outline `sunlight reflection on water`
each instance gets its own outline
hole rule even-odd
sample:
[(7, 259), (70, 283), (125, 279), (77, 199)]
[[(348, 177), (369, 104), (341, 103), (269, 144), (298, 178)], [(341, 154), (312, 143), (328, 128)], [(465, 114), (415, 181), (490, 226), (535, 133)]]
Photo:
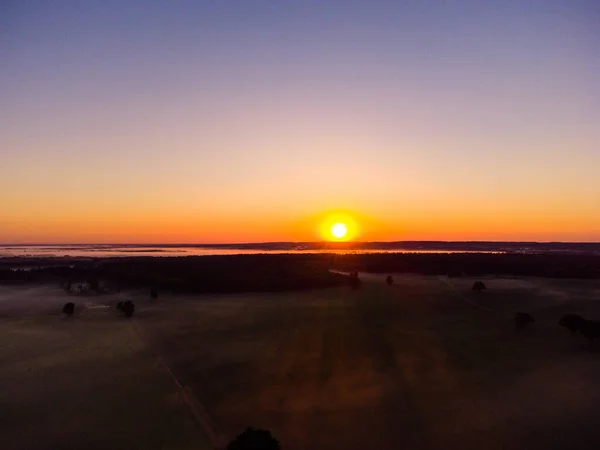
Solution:
[(385, 253), (504, 253), (499, 251), (449, 250), (420, 250), (399, 248), (395, 249), (304, 249), (232, 248), (196, 247), (187, 246), (183, 247), (165, 246), (148, 247), (100, 245), (96, 246), (84, 245), (66, 245), (54, 246), (10, 246), (0, 247), (0, 257), (9, 257), (13, 256), (24, 257), (93, 257), (170, 256), (196, 256), (219, 255), (262, 254), (308, 254), (312, 253), (347, 254)]

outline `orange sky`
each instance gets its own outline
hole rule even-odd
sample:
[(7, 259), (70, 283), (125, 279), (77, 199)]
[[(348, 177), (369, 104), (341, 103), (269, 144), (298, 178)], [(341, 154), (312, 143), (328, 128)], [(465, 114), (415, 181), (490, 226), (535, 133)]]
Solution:
[(357, 222), (354, 239), (375, 241), (398, 240), (487, 240), (600, 241), (600, 96), (597, 16), (587, 9), (595, 2), (504, 2), (502, 7), (473, 8), (458, 2), (433, 8), (425, 2), (355, 2), (301, 2), (289, 9), (264, 1), (248, 10), (247, 2), (187, 2), (185, 7), (151, 1), (114, 8), (107, 2), (90, 2), (74, 7), (18, 2), (3, 12), (0, 83), (0, 243), (206, 243), (321, 240), (323, 222), (331, 211), (344, 211)]
[(326, 210), (322, 213), (302, 216), (290, 214), (270, 214), (266, 211), (259, 211), (255, 214), (249, 213), (243, 218), (234, 211), (224, 211), (218, 216), (209, 217), (194, 211), (173, 213), (170, 209), (152, 208), (139, 208), (128, 212), (104, 210), (91, 211), (72, 204), (45, 216), (38, 211), (32, 214), (1, 221), (4, 243), (151, 243), (199, 243), (294, 241), (313, 241), (331, 238), (322, 226), (333, 224), (332, 220), (356, 224), (351, 228), (353, 240), (377, 241), (402, 240), (527, 240), (550, 241), (598, 241), (598, 234), (591, 230), (586, 240), (585, 228), (590, 216), (577, 216), (577, 212), (563, 215), (558, 221), (553, 210), (493, 210), (489, 208), (464, 208), (456, 215), (446, 210), (433, 215), (430, 211), (404, 209), (404, 214), (393, 214), (384, 219), (345, 209), (341, 220), (338, 211)]

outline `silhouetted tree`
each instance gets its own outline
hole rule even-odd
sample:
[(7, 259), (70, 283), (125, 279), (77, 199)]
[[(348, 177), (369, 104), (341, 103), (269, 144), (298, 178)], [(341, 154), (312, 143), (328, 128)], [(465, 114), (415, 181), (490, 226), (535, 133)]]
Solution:
[(67, 315), (70, 316), (71, 316), (74, 314), (75, 304), (72, 302), (67, 302), (63, 307), (62, 312)]
[(128, 300), (123, 303), (122, 309), (125, 315), (125, 317), (131, 317), (133, 314), (135, 310), (135, 306), (133, 302), (129, 300)]
[(390, 275), (388, 275), (386, 279), (386, 283), (389, 285), (392, 285), (394, 281), (393, 282), (393, 277)]
[(156, 289), (152, 289), (150, 293), (150, 297), (153, 299), (157, 299), (158, 297), (158, 293)]
[(239, 435), (227, 445), (227, 450), (280, 450), (281, 448), (278, 440), (273, 437), (269, 430), (265, 430), (253, 428), (249, 427), (244, 432)]
[(352, 271), (354, 272), (350, 272), (349, 279), (350, 287), (353, 289), (357, 289), (361, 287), (362, 282), (359, 277), (357, 271)]
[(514, 318), (515, 328), (518, 332), (519, 331), (523, 330), (535, 322), (535, 319), (528, 313), (521, 312), (517, 312)]
[(99, 291), (99, 284), (98, 280), (94, 279), (91, 279), (87, 281), (89, 288), (89, 290), (94, 291)]
[(575, 333), (581, 329), (582, 323), (586, 321), (582, 316), (575, 314), (565, 314), (559, 321), (559, 325), (565, 328), (571, 332), (571, 333)]
[(485, 284), (481, 281), (476, 281), (473, 285), (472, 290), (476, 292), (480, 292), (486, 289), (486, 288)]
[(600, 321), (592, 320), (586, 320), (584, 319), (581, 323), (579, 332), (585, 337), (591, 340), (595, 339), (600, 337)]

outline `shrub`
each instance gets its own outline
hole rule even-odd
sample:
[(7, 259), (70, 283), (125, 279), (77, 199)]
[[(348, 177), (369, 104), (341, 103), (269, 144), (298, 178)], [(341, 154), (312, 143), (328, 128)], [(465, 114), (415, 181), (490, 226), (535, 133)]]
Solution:
[(72, 302), (67, 302), (63, 307), (62, 312), (67, 315), (70, 316), (71, 316), (74, 314), (75, 304)]
[(152, 289), (150, 293), (151, 300), (152, 299), (157, 299), (158, 297), (158, 293), (156, 289)]
[(123, 305), (122, 309), (124, 313), (125, 317), (132, 317), (133, 314), (135, 310), (135, 306), (133, 302), (129, 300), (123, 303)]
[(585, 321), (582, 316), (575, 314), (565, 314), (559, 321), (559, 325), (567, 329), (572, 333), (579, 331), (582, 325)]
[(354, 271), (355, 272), (350, 272), (349, 279), (350, 287), (353, 289), (359, 289), (362, 283), (359, 277), (358, 276), (358, 272)]
[(98, 280), (96, 279), (88, 279), (87, 282), (90, 291), (93, 291), (98, 292), (100, 289), (100, 284)]
[(393, 282), (393, 277), (390, 275), (388, 275), (386, 279), (386, 283), (389, 285), (392, 285), (394, 281)]
[(227, 450), (280, 450), (281, 448), (278, 440), (274, 438), (268, 430), (256, 429), (252, 428), (248, 428), (227, 445)]
[(582, 320), (580, 328), (580, 333), (585, 337), (592, 340), (600, 337), (600, 321), (592, 320)]
[(485, 284), (481, 281), (476, 281), (473, 285), (472, 290), (476, 292), (480, 292), (486, 289), (486, 288)]
[(515, 328), (518, 332), (526, 328), (535, 322), (535, 320), (530, 314), (522, 312), (517, 312), (514, 318)]
[(120, 311), (124, 310), (123, 309), (123, 305), (124, 303), (123, 301), (119, 301), (116, 306), (116, 309)]

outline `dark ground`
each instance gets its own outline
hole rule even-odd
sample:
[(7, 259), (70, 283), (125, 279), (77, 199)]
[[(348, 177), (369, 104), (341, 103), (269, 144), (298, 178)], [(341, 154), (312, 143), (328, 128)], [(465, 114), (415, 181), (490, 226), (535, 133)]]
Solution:
[[(221, 444), (249, 426), (268, 428), (281, 441), (283, 450), (324, 449), (343, 450), (403, 448), (418, 449), (593, 449), (600, 440), (600, 344), (571, 336), (556, 324), (563, 313), (577, 313), (590, 318), (600, 318), (600, 280), (482, 277), (489, 290), (478, 295), (470, 290), (475, 278), (449, 278), (445, 276), (394, 275), (395, 285), (385, 285), (385, 276), (362, 274), (363, 286), (357, 291), (344, 286), (290, 293), (178, 295), (160, 293), (158, 300), (150, 300), (148, 290), (85, 296), (69, 295), (56, 286), (0, 286), (0, 422), (1, 448), (17, 449), (124, 448), (188, 449), (207, 448), (207, 434), (200, 431), (197, 410), (205, 409), (222, 435)], [(512, 318), (516, 311), (530, 312), (537, 319), (532, 329), (515, 334)], [(117, 300), (133, 299), (137, 305), (134, 320), (128, 321), (114, 311)], [(59, 312), (66, 301), (74, 301), (78, 307), (73, 319), (63, 319)], [(160, 359), (173, 371), (166, 373)]]
[[(600, 347), (566, 334), (556, 323), (565, 311), (600, 317), (600, 283), (593, 281), (485, 278), (489, 291), (479, 295), (469, 291), (473, 280), (404, 275), (395, 277), (395, 285), (385, 286), (384, 277), (365, 276), (362, 290), (353, 291), (345, 287), (301, 293), (203, 297), (161, 297), (159, 303), (141, 311), (136, 319), (184, 383), (190, 386), (224, 434), (231, 437), (249, 425), (270, 429), (286, 449), (380, 449), (395, 448), (428, 449), (521, 449), (596, 448), (600, 438), (597, 418), (600, 414)], [(518, 310), (530, 311), (537, 320), (534, 329), (516, 336), (511, 316)]]
[[(171, 376), (160, 367), (154, 354), (144, 345), (131, 322), (115, 314), (114, 309), (94, 308), (95, 300), (77, 296), (66, 296), (63, 291), (53, 286), (21, 286), (17, 288), (0, 286), (0, 449), (5, 450), (133, 450), (209, 450), (208, 439), (194, 422)], [(74, 301), (78, 304), (73, 318), (66, 318), (59, 314), (65, 301)], [(118, 296), (110, 296), (117, 302)]]
[(313, 254), (270, 254), (169, 257), (64, 258), (26, 258), (14, 257), (0, 258), (0, 283), (10, 284), (27, 283), (75, 283), (86, 281), (94, 285), (104, 286), (111, 291), (122, 289), (155, 288), (161, 291), (184, 293), (224, 293), (281, 292), (328, 288), (346, 284), (347, 280), (329, 269), (387, 274), (396, 273), (423, 275), (440, 275), (480, 277), (489, 274), (515, 276), (531, 276), (553, 278), (600, 279), (600, 254), (564, 253), (523, 254), (519, 253), (493, 254), (488, 253), (422, 254), (383, 253)]

